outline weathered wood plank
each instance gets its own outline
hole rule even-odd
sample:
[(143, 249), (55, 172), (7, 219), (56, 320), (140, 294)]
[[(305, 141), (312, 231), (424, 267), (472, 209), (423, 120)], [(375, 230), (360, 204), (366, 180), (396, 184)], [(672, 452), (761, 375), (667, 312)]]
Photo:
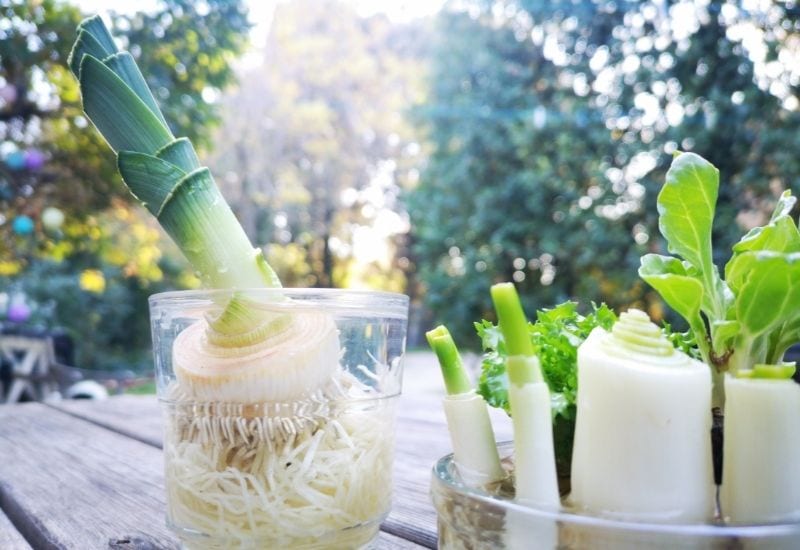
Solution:
[(77, 417), (161, 449), (163, 437), (163, 422), (159, 404), (155, 396), (120, 395), (101, 401), (79, 400), (64, 400), (47, 404), (52, 407)]
[(389, 532), (431, 548), (436, 548), (436, 514), (431, 502), (429, 494), (431, 469), (435, 461), (449, 451), (449, 439), (444, 425), (436, 422), (403, 418), (403, 414), (399, 413), (396, 438), (397, 454), (394, 465), (394, 500), (391, 514), (384, 524), (384, 529)]
[[(401, 396), (398, 405), (397, 440), (394, 473), (395, 492), (392, 512), (383, 525), (384, 531), (430, 548), (436, 548), (436, 515), (429, 496), (431, 470), (437, 459), (452, 451), (441, 404), (441, 394), (416, 394)], [(73, 415), (155, 446), (161, 446), (161, 417), (156, 397), (138, 396), (120, 396), (102, 402), (66, 401), (52, 405)], [(490, 410), (497, 440), (511, 439), (511, 424), (503, 411)]]
[(0, 407), (0, 506), (27, 540), (36, 548), (178, 548), (177, 540), (167, 530), (164, 520), (165, 502), (162, 457), (159, 451), (150, 446), (36, 403)]
[(0, 510), (0, 548), (10, 550), (27, 550), (32, 549), (30, 545), (14, 526), (6, 515)]
[[(157, 401), (153, 398), (134, 396), (122, 396), (99, 402), (79, 401), (63, 402), (50, 405), (51, 409), (55, 409), (65, 412), (74, 417), (84, 419), (102, 427), (144, 442), (153, 447), (161, 445), (161, 437), (160, 414)], [(383, 531), (372, 545), (377, 549), (408, 549), (421, 548), (417, 543)], [(157, 454), (161, 453), (154, 449)]]

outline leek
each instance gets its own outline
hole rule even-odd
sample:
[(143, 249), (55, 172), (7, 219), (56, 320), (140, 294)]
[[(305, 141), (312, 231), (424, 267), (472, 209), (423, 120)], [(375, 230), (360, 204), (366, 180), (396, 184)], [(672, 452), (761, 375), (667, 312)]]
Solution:
[(219, 191), (209, 171), (201, 166), (189, 141), (185, 138), (175, 139), (144, 79), (130, 53), (118, 51), (112, 36), (99, 17), (95, 15), (79, 24), (77, 39), (70, 54), (69, 65), (79, 82), (84, 111), (117, 155), (119, 171), (132, 194), (151, 212), (189, 260), (207, 286), (222, 288), (279, 287), (279, 280), (259, 249), (255, 249)]
[(559, 509), (560, 503), (554, 452), (549, 389), (544, 379), (530, 340), (527, 322), (516, 290), (512, 283), (501, 283), (491, 287), (491, 294), (505, 341), (508, 357), (506, 366), (509, 379), (509, 400), (513, 423), (514, 442), (516, 499), (522, 503), (546, 509)]
[(505, 476), (501, 466), (486, 403), (483, 398), (475, 393), (452, 337), (446, 327), (440, 326), (426, 333), (427, 340), (438, 358), (448, 394), (443, 400), (443, 406), (451, 439), (455, 463), (462, 477), (470, 484), (479, 485), (500, 480)]
[(378, 404), (370, 410), (337, 408), (332, 401), (374, 397), (373, 391), (339, 364), (342, 354), (336, 322), (328, 312), (292, 308), (289, 299), (263, 304), (244, 289), (282, 286), (260, 249), (254, 248), (218, 188), (208, 168), (202, 166), (190, 141), (173, 135), (132, 55), (118, 50), (113, 37), (97, 15), (81, 22), (68, 63), (79, 83), (85, 113), (117, 155), (118, 170), (131, 193), (157, 220), (186, 256), (206, 286), (231, 290), (230, 298), (215, 311), (179, 332), (173, 340), (171, 365), (176, 377), (165, 393), (169, 402), (165, 437), (166, 481), (170, 522), (185, 536), (195, 532), (197, 545), (214, 547), (251, 546), (296, 547), (325, 539), (328, 547), (361, 547), (377, 531), (376, 514), (387, 509), (391, 471), (391, 410)]
[[(278, 278), (261, 251), (253, 246), (217, 186), (208, 168), (202, 167), (190, 140), (173, 136), (141, 72), (130, 54), (118, 50), (110, 33), (98, 15), (82, 21), (68, 63), (79, 82), (85, 112), (116, 154), (119, 172), (133, 196), (157, 219), (208, 287), (238, 289), (281, 286)], [(266, 343), (274, 346), (291, 341), (290, 333), (276, 329), (285, 327), (287, 320), (275, 319), (276, 314), (252, 308), (253, 302), (237, 291), (213, 324), (195, 327), (182, 336), (173, 348), (175, 374), (185, 386), (197, 391), (196, 399), (212, 399), (214, 391), (219, 391), (217, 398), (230, 399), (238, 383), (243, 391), (240, 396), (279, 396), (304, 395), (324, 384), (326, 377), (320, 366), (325, 364), (328, 376), (334, 371), (335, 360), (310, 363), (318, 354), (309, 352), (306, 362), (297, 363), (291, 376), (286, 375), (284, 366), (263, 364)], [(319, 349), (338, 357), (338, 341), (331, 321), (318, 316)], [(222, 366), (234, 364), (239, 368), (252, 370), (247, 376), (230, 378), (232, 372)], [(250, 307), (249, 326), (244, 328), (235, 323), (244, 307)], [(240, 382), (248, 376), (261, 379), (261, 392)], [(215, 368), (198, 371), (197, 364), (220, 366), (224, 374)], [(297, 380), (295, 385), (275, 392), (270, 386), (285, 387), (288, 380)], [(307, 380), (302, 377), (306, 370), (312, 373)], [(259, 346), (260, 354), (251, 347)]]
[(580, 509), (623, 518), (664, 522), (697, 522), (709, 519), (714, 511), (710, 432), (711, 377), (707, 368), (701, 363), (676, 350), (644, 312), (630, 310), (621, 315), (609, 333), (598, 326), (578, 349), (578, 376), (577, 415), (571, 478), (572, 483), (571, 502)]
[(797, 420), (800, 415), (800, 388), (791, 378), (795, 365), (755, 365), (752, 372), (739, 371), (736, 378), (728, 374), (725, 379), (726, 403), (726, 426), (723, 450), (725, 459), (720, 493), (722, 515), (732, 523), (760, 523), (795, 522), (800, 520), (800, 478), (795, 472), (800, 459), (800, 424)]

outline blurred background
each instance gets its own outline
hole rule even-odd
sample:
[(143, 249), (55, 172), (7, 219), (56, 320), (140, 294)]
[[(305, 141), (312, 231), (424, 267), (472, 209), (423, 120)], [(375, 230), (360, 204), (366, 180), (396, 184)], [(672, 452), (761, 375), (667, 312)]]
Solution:
[(253, 242), (263, 248), (286, 286), (370, 288), (404, 292), (413, 298), (409, 345), (422, 346), (424, 329), (446, 322), (462, 348), (479, 346), (472, 322), (492, 317), (488, 286), (507, 279), (517, 282), (529, 313), (568, 299), (645, 308), (657, 319), (669, 314), (636, 274), (641, 254), (666, 251), (657, 229), (656, 196), (675, 150), (696, 151), (721, 169), (722, 182), (714, 234), (719, 263), (748, 228), (765, 223), (778, 195), (787, 187), (800, 192), (800, 8), (793, 2), (741, 1), (323, 0), (264, 2), (253, 0), (143, 0), (139, 2), (87, 0), (0, 0), (0, 322), (5, 333), (37, 332), (54, 337), (60, 360), (88, 370), (148, 374), (151, 368), (147, 297), (159, 291), (197, 287), (199, 282), (157, 223), (129, 195), (116, 172), (114, 156), (81, 112), (77, 84), (65, 65), (78, 21), (99, 11), (138, 62), (176, 135), (191, 137)]

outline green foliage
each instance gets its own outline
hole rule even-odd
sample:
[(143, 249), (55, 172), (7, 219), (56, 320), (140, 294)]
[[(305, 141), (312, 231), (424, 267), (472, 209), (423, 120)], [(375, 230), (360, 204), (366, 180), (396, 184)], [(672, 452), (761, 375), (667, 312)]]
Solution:
[[(601, 327), (609, 331), (616, 319), (614, 312), (605, 303), (598, 306), (592, 305), (592, 311), (584, 316), (577, 312), (577, 303), (567, 301), (551, 309), (544, 309), (537, 312), (537, 322), (528, 324), (529, 332), (535, 355), (539, 358), (543, 373), (553, 396), (554, 412), (573, 419), (577, 384), (576, 366), (577, 358), (577, 348), (595, 327)], [(504, 339), (499, 327), (488, 321), (484, 320), (475, 324), (484, 353), (478, 392), (493, 406), (501, 408), (509, 412), (507, 396), (507, 384), (504, 365), (507, 354)]]
[[(551, 309), (540, 310), (537, 314), (537, 323), (529, 323), (530, 338), (553, 396), (554, 412), (573, 419), (577, 383), (576, 368), (577, 348), (595, 327), (600, 326), (609, 331), (617, 317), (604, 303), (599, 307), (593, 305), (593, 311), (587, 316), (579, 315), (576, 302), (566, 302)], [(483, 348), (482, 371), (478, 391), (493, 407), (503, 408), (508, 414), (507, 383), (504, 363), (507, 355), (504, 339), (499, 327), (488, 321), (484, 320), (474, 324)]]
[[(711, 245), (711, 233), (719, 183), (719, 173), (714, 166), (694, 154), (679, 154), (666, 176), (666, 183), (658, 197), (659, 228), (667, 243), (670, 252), (684, 258), (704, 275), (714, 276)], [(711, 287), (716, 288), (716, 284), (712, 283)]]
[[(591, 0), (560, 2), (475, 0), (462, 3), (439, 16), (439, 36), (432, 63), (429, 102), (415, 111), (420, 123), (428, 132), (433, 150), (418, 187), (408, 197), (419, 276), (425, 285), (433, 322), (447, 323), (459, 340), (458, 321), (465, 318), (491, 318), (487, 288), (497, 281), (515, 279), (530, 310), (571, 299), (603, 301), (615, 307), (635, 305), (660, 317), (658, 298), (635, 278), (640, 256), (646, 253), (666, 254), (666, 243), (658, 239), (655, 201), (675, 150), (692, 150), (708, 158), (728, 179), (721, 188), (712, 235), (717, 248), (700, 263), (723, 264), (739, 234), (731, 229), (763, 225), (782, 190), (797, 184), (792, 175), (800, 173), (800, 158), (790, 152), (800, 148), (798, 97), (790, 66), (781, 63), (791, 46), (799, 13), (775, 1), (744, 10), (738, 3), (668, 4), (653, 1), (608, 3)], [(730, 29), (751, 25), (762, 35), (767, 59), (756, 59)], [(703, 307), (723, 308), (721, 301)]]
[(699, 326), (698, 322), (700, 309), (704, 295), (702, 282), (697, 277), (692, 266), (676, 258), (663, 256), (655, 254), (649, 254), (642, 257), (639, 273), (641, 277), (660, 293), (665, 302), (684, 318)]
[[(0, 278), (0, 288), (24, 294), (26, 302), (35, 306), (34, 315), (26, 325), (52, 329), (64, 329), (75, 342), (75, 366), (92, 369), (111, 370), (123, 369), (150, 370), (152, 363), (148, 317), (148, 297), (151, 293), (172, 289), (172, 283), (151, 282), (135, 277), (124, 277), (122, 266), (103, 264), (99, 270), (92, 258), (86, 257), (83, 261), (61, 262), (43, 260), (33, 261), (22, 279)], [(86, 271), (78, 269), (80, 265), (89, 266), (104, 281), (102, 292), (87, 289), (82, 279)], [(43, 315), (35, 315), (38, 308)]]
[(671, 324), (667, 322), (663, 322), (662, 331), (674, 348), (691, 357), (698, 360), (702, 360), (699, 350), (692, 331), (688, 331), (682, 332), (674, 331)]
[(715, 387), (715, 407), (722, 407), (724, 391), (719, 373), (730, 370), (734, 374), (742, 370), (752, 370), (756, 364), (780, 362), (788, 346), (800, 340), (795, 325), (800, 315), (800, 232), (790, 214), (795, 201), (790, 192), (783, 193), (767, 225), (752, 229), (733, 248), (733, 255), (725, 267), (724, 282), (712, 260), (712, 228), (719, 186), (719, 172), (701, 156), (683, 153), (674, 160), (658, 199), (659, 225), (671, 251), (682, 256), (684, 260), (651, 255), (643, 256), (640, 275), (658, 291), (669, 305), (686, 318), (703, 359), (713, 368)]
[[(76, 349), (76, 366), (87, 368), (113, 369), (139, 367), (151, 364), (147, 296), (162, 291), (195, 286), (199, 283), (183, 266), (170, 259), (178, 252), (163, 245), (163, 238), (145, 212), (117, 201), (111, 209), (81, 221), (69, 218), (58, 235), (42, 241), (33, 237), (16, 241), (16, 254), (25, 260), (25, 269), (17, 273), (7, 274), (0, 273), (0, 293), (9, 294), (12, 299), (24, 296), (24, 300), (34, 311), (27, 325), (53, 329), (63, 329), (74, 338)], [(0, 309), (0, 320), (6, 313)]]
[[(536, 309), (577, 295), (588, 296), (607, 295), (611, 304), (624, 303), (627, 290), (612, 277), (625, 262), (625, 250), (631, 247), (629, 225), (595, 216), (576, 203), (592, 189), (592, 204), (613, 206), (614, 197), (600, 187), (603, 177), (602, 158), (612, 152), (600, 114), (587, 99), (558, 88), (560, 68), (545, 59), (540, 49), (518, 37), (514, 27), (490, 25), (489, 15), (474, 18), (464, 13), (445, 13), (439, 20), (443, 40), (435, 52), (430, 103), (416, 112), (429, 128), (435, 148), (420, 186), (408, 198), (420, 275), (426, 286), (428, 303), (436, 318), (455, 327), (458, 318), (490, 317), (491, 312), (484, 289), (496, 281), (514, 279), (528, 309)], [(604, 272), (612, 276), (592, 279)], [(604, 294), (597, 285), (601, 283), (607, 287)]]
[[(567, 301), (553, 308), (538, 311), (536, 323), (528, 323), (530, 339), (551, 393), (551, 408), (553, 413), (556, 445), (556, 460), (560, 474), (567, 474), (571, 463), (572, 439), (576, 414), (577, 380), (577, 348), (595, 327), (601, 327), (609, 331), (616, 320), (616, 314), (605, 303), (598, 306), (592, 304), (592, 309), (586, 316), (578, 313), (578, 303)], [(484, 320), (475, 324), (484, 351), (481, 374), (477, 391), (492, 406), (503, 409), (510, 414), (508, 398), (508, 379), (505, 367), (507, 352), (502, 332), (499, 327), (488, 321)]]

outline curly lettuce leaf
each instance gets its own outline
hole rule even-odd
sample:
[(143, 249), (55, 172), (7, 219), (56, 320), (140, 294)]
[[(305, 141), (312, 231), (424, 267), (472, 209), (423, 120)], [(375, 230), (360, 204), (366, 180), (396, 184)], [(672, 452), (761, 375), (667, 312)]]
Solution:
[(673, 330), (670, 323), (664, 321), (662, 324), (662, 331), (674, 348), (697, 360), (703, 361), (697, 345), (694, 334), (691, 330), (684, 332), (678, 332)]
[(508, 399), (508, 380), (505, 368), (505, 348), (501, 331), (499, 327), (488, 321), (484, 320), (480, 322), (473, 323), (481, 341), (484, 352), (482, 359), (482, 370), (477, 387), (477, 391), (491, 407), (504, 409), (510, 416), (510, 411)]
[[(552, 394), (553, 414), (573, 419), (577, 387), (577, 348), (595, 327), (600, 326), (609, 331), (616, 319), (614, 312), (603, 303), (599, 306), (592, 304), (592, 311), (585, 316), (578, 313), (578, 303), (569, 301), (550, 308), (537, 311), (537, 321), (529, 324), (529, 331), (534, 350), (540, 361), (543, 373)], [(477, 390), (490, 405), (509, 411), (507, 389), (508, 383), (505, 371), (506, 350), (500, 328), (489, 321), (484, 320), (474, 325), (481, 340), (484, 353), (482, 361), (482, 371)]]
[[(591, 331), (599, 326), (609, 331), (616, 320), (616, 314), (604, 304), (597, 306), (592, 303), (592, 311), (585, 316), (578, 313), (578, 303), (568, 301), (549, 309), (537, 311), (537, 321), (529, 324), (529, 332), (534, 351), (540, 360), (542, 371), (550, 390), (554, 429), (554, 438), (557, 469), (562, 478), (569, 477), (576, 412), (577, 382), (577, 348), (588, 336)], [(474, 324), (483, 346), (482, 372), (477, 390), (491, 406), (504, 409), (510, 415), (508, 397), (508, 380), (505, 368), (506, 350), (500, 328), (487, 320)]]

